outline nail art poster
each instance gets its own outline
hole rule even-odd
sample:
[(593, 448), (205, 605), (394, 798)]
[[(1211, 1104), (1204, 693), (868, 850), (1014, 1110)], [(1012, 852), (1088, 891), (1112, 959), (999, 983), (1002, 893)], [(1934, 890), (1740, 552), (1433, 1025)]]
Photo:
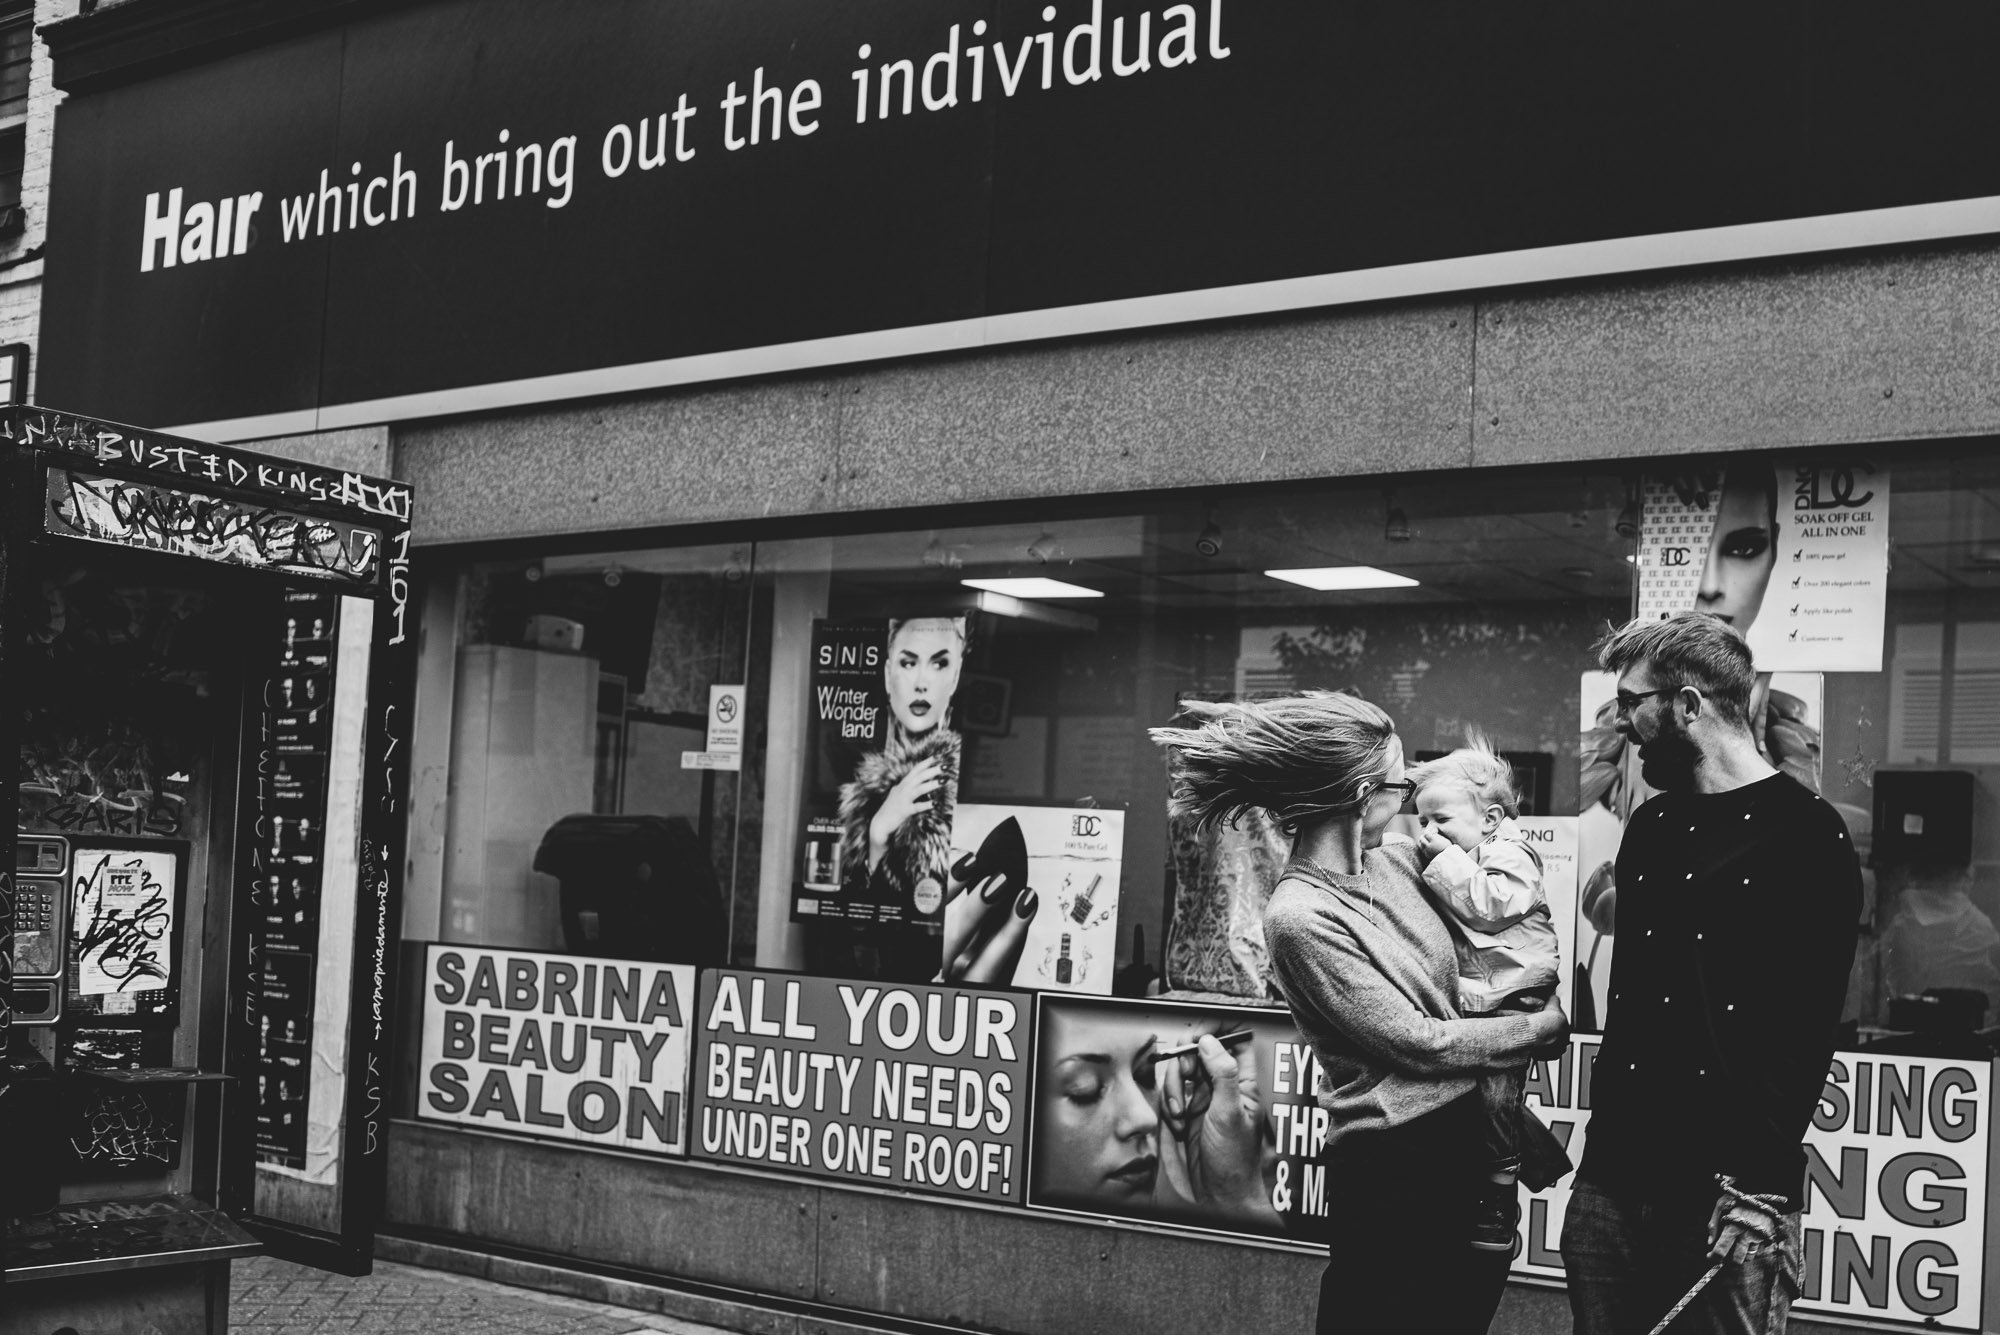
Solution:
[(1879, 672), (1882, 664), (1888, 560), (1890, 471), (1862, 461), (1827, 463), (1730, 458), (1671, 477), (1650, 477), (1644, 481), (1640, 551), (1638, 616), (1652, 620), (1690, 609), (1711, 613), (1735, 626), (1748, 640), (1759, 672)]
[[(1023, 900), (1033, 897), (1011, 979), (994, 979), (1033, 989), (1109, 995), (1115, 968), (1125, 812), (1117, 809), (962, 803), (956, 807), (952, 831), (953, 866), (971, 856), (970, 882), (960, 894), (974, 894), (996, 874), (1012, 879), (1024, 869), (1025, 886), (1000, 885), (994, 896), (1005, 904), (986, 908), (986, 917), (997, 917), (1002, 906), (1018, 917)], [(946, 968), (977, 968), (976, 955), (1008, 930), (1004, 924), (973, 931)], [(1025, 861), (1012, 871), (1006, 866), (1025, 852)], [(957, 916), (947, 911), (947, 938)]]

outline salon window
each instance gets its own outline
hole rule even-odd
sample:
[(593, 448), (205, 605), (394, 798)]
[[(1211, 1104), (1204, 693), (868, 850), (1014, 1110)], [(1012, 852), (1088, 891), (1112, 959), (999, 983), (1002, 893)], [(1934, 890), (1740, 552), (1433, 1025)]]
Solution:
[[(1243, 700), (1313, 688), (1357, 692), (1392, 714), (1411, 760), (1454, 747), (1476, 728), (1513, 760), (1525, 815), (1574, 840), (1575, 860), (1551, 879), (1552, 907), (1581, 921), (1564, 969), (1565, 1003), (1585, 1030), (1601, 1016), (1616, 947), (1613, 866), (1636, 770), (1608, 725), (1609, 682), (1593, 668), (1592, 644), (1634, 610), (1636, 532), (1658, 469), (1501, 474), (1397, 486), (1300, 485), (1135, 503), (1126, 513), (715, 545), (522, 556), (458, 569), (441, 884), (405, 936), (592, 956), (671, 957), (855, 977), (1258, 999), (1267, 996), (1261, 910), (1288, 851), (1282, 834), (1255, 819), (1205, 834), (1169, 822), (1165, 763), (1145, 735), (1191, 697)], [(1957, 1052), (2000, 1021), (2000, 464), (1983, 448), (1901, 448), (1893, 459), (1887, 621), (1881, 671), (1775, 675), (1763, 685), (1759, 732), (1774, 762), (1817, 788), (1841, 813), (1866, 865), (1867, 898), (1845, 1016), (1848, 1042)], [(1770, 454), (1733, 457), (1741, 484), (1712, 492), (1714, 541), (1687, 593), (1757, 636), (1770, 633), (1777, 500)], [(709, 756), (710, 688), (744, 688), (736, 757)], [(967, 935), (953, 935), (950, 907), (984, 886), (997, 900)]]
[[(1202, 834), (1169, 823), (1165, 761), (1146, 736), (1188, 698), (1249, 699), (1313, 688), (1357, 692), (1389, 710), (1411, 758), (1457, 746), (1476, 728), (1515, 761), (1527, 815), (1577, 815), (1580, 691), (1592, 643), (1631, 609), (1635, 490), (1626, 477), (1578, 472), (1367, 488), (1298, 486), (1152, 504), (1132, 514), (762, 543), (755, 550), (759, 607), (771, 608), (770, 739), (759, 894), (760, 962), (830, 974), (926, 979), (936, 976), (1085, 990), (1267, 997), (1261, 910), (1286, 855), (1286, 840), (1266, 823)], [(1029, 838), (1030, 891), (1056, 902), (1037, 909), (1024, 944), (1009, 955), (984, 935), (947, 960), (937, 924), (855, 922), (840, 900), (901, 890), (907, 900), (956, 902), (969, 888), (954, 872), (1012, 812), (1026, 829), (1048, 810), (1117, 813), (1121, 834), (1115, 899)], [(877, 742), (843, 750), (816, 737), (818, 693), (848, 680), (878, 691), (886, 714)], [(939, 831), (920, 813), (873, 821), (909, 771), (930, 756), (947, 755), (962, 819)], [(899, 684), (892, 665), (869, 679), (814, 673), (815, 656), (862, 660), (872, 647), (898, 664), (928, 664), (929, 685)], [(801, 894), (803, 880), (818, 875), (824, 895)]]
[(1861, 945), (1846, 1016), (1859, 1042), (1895, 1050), (1985, 1056), (1991, 1045), (1979, 1032), (2000, 1025), (2000, 741), (2000, 467), (1989, 446), (1899, 451), (1892, 461), (1891, 558), (1882, 672), (1827, 675), (1822, 791), (1846, 815), (1869, 868)]
[[(479, 945), (590, 956), (716, 964), (749, 962), (754, 949), (754, 898), (745, 906), (731, 897), (740, 845), (756, 832), (755, 776), (747, 803), (742, 768), (718, 768), (706, 757), (712, 685), (761, 687), (764, 653), (747, 545), (558, 555), (470, 565), (459, 578), (457, 647), (450, 698), (450, 775), (436, 924), (411, 923), (405, 935)], [(742, 751), (761, 754), (759, 722), (753, 714)]]

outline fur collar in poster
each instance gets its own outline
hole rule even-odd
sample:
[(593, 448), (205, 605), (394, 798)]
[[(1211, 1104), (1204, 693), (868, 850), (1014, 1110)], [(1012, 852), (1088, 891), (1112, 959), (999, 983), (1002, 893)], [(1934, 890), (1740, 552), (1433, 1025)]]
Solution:
[(865, 756), (856, 766), (853, 779), (841, 786), (839, 812), (843, 828), (841, 881), (844, 888), (868, 884), (870, 877), (868, 867), (869, 823), (891, 788), (917, 765), (928, 758), (939, 761), (942, 781), (933, 793), (930, 809), (917, 812), (891, 836), (879, 872), (900, 896), (908, 896), (921, 878), (932, 875), (943, 888), (950, 863), (950, 840), (962, 742), (958, 733), (941, 726), (919, 737), (909, 738), (898, 729), (882, 750)]

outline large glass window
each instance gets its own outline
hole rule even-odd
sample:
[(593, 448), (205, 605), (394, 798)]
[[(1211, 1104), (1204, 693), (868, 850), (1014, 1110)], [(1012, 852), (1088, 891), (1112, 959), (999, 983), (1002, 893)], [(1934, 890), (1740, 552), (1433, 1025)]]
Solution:
[[(1260, 911), (1287, 850), (1266, 824), (1200, 835), (1169, 822), (1164, 762), (1146, 737), (1188, 698), (1245, 699), (1303, 689), (1350, 690), (1387, 708), (1416, 759), (1483, 734), (1513, 762), (1526, 816), (1568, 849), (1557, 910), (1582, 917), (1564, 988), (1579, 1021), (1594, 1021), (1616, 947), (1608, 864), (1629, 803), (1605, 760), (1591, 645), (1635, 609), (1646, 483), (1700, 471), (1702, 460), (1183, 495), (1100, 515), (484, 562), (462, 570), (439, 939), (522, 949), (803, 969), (824, 974), (1110, 992), (1266, 997)], [(1944, 449), (1887, 463), (1891, 555), (1881, 671), (1776, 674), (1763, 733), (1774, 760), (1838, 804), (1870, 862), (1864, 941), (1847, 1010), (1855, 1040), (1922, 1046), (2000, 1015), (2000, 835), (1990, 789), (2000, 758), (2000, 465), (1971, 450)], [(1019, 866), (997, 904), (958, 910), (1002, 870)], [(1612, 842), (1592, 851), (1592, 824), (1608, 821)]]
[(1843, 807), (1871, 864), (1866, 924), (1848, 1013), (1864, 1037), (1908, 1051), (1949, 1051), (1962, 1056), (1973, 1031), (2000, 1020), (2000, 836), (1994, 784), (2000, 777), (2000, 461), (1983, 451), (1950, 458), (1895, 460), (1887, 621), (1882, 673), (1826, 675), (1823, 794)]
[[(1145, 730), (1172, 719), (1182, 698), (1247, 698), (1306, 688), (1357, 690), (1392, 710), (1413, 753), (1450, 748), (1476, 727), (1516, 759), (1537, 814), (1575, 810), (1577, 685), (1592, 640), (1630, 608), (1630, 482), (1614, 473), (1188, 497), (1128, 515), (486, 562), (466, 570), (459, 625), (439, 939), (523, 949), (706, 959), (905, 979), (949, 977), (1100, 992), (1157, 989), (1263, 996), (1258, 906), (1283, 850), (1274, 831), (1253, 826), (1200, 839), (1168, 826), (1164, 767)], [(987, 922), (954, 926), (943, 911), (986, 846), (1028, 857), (1032, 912), (1018, 892)], [(711, 687), (745, 687), (740, 771), (707, 755)]]
[[(473, 566), (465, 575), (452, 698), (449, 789), (438, 939), (535, 951), (706, 964), (728, 963), (735, 926), (754, 923), (755, 904), (734, 898), (739, 831), (756, 829), (756, 815), (743, 812), (740, 756), (709, 755), (711, 686), (744, 686), (749, 663), (769, 660), (752, 645), (770, 619), (754, 617), (748, 546), (542, 557)], [(748, 929), (737, 938), (746, 953), (755, 937)]]
[[(958, 658), (952, 709), (957, 812), (941, 856), (897, 871), (908, 880), (943, 880), (1010, 815), (1027, 831), (1036, 909), (1011, 972), (970, 957), (953, 922), (865, 924), (839, 912), (855, 880), (826, 877), (823, 896), (794, 894), (793, 959), (818, 972), (960, 977), (1101, 992), (1187, 991), (1264, 996), (1260, 907), (1285, 852), (1276, 831), (1256, 825), (1203, 838), (1169, 827), (1165, 768), (1146, 730), (1171, 720), (1183, 698), (1240, 699), (1313, 688), (1357, 691), (1390, 709), (1414, 754), (1452, 748), (1474, 727), (1515, 758), (1536, 813), (1576, 809), (1578, 680), (1593, 640), (1630, 608), (1629, 484), (1620, 476), (1576, 474), (1379, 489), (1304, 490), (1181, 500), (1134, 515), (760, 544), (756, 564), (780, 618), (773, 642), (863, 658), (871, 648), (893, 659), (944, 644)], [(816, 691), (845, 680), (824, 670), (784, 683), (774, 668), (771, 716), (803, 705), (808, 718), (788, 720), (800, 751), (801, 844), (850, 849), (874, 832), (851, 813), (888, 806), (905, 763), (853, 746), (831, 770)], [(1114, 816), (1120, 835), (1101, 883), (1088, 859), (1057, 857), (1067, 831), (1093, 809)], [(776, 912), (813, 858), (764, 868), (763, 912)], [(877, 747), (911, 732), (896, 706), (896, 664), (888, 664), (882, 686), (891, 720)], [(766, 810), (779, 808), (775, 770)], [(928, 818), (905, 811), (912, 830)]]

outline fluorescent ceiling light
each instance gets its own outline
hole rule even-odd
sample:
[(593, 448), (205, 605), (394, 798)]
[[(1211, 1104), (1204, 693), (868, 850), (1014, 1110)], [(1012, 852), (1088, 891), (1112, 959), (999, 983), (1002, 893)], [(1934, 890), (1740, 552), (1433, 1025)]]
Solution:
[(1106, 595), (1099, 591), (1044, 577), (965, 579), (960, 582), (967, 587), (1024, 599), (1100, 598)]
[(1096, 615), (1066, 607), (1055, 606), (1045, 602), (1029, 601), (985, 590), (979, 590), (967, 595), (972, 607), (993, 614), (1066, 629), (1095, 633), (1099, 628), (1099, 621)]
[(1366, 566), (1346, 566), (1274, 570), (1263, 572), (1269, 577), (1320, 591), (1334, 591), (1415, 587), (1420, 583), (1415, 579)]

